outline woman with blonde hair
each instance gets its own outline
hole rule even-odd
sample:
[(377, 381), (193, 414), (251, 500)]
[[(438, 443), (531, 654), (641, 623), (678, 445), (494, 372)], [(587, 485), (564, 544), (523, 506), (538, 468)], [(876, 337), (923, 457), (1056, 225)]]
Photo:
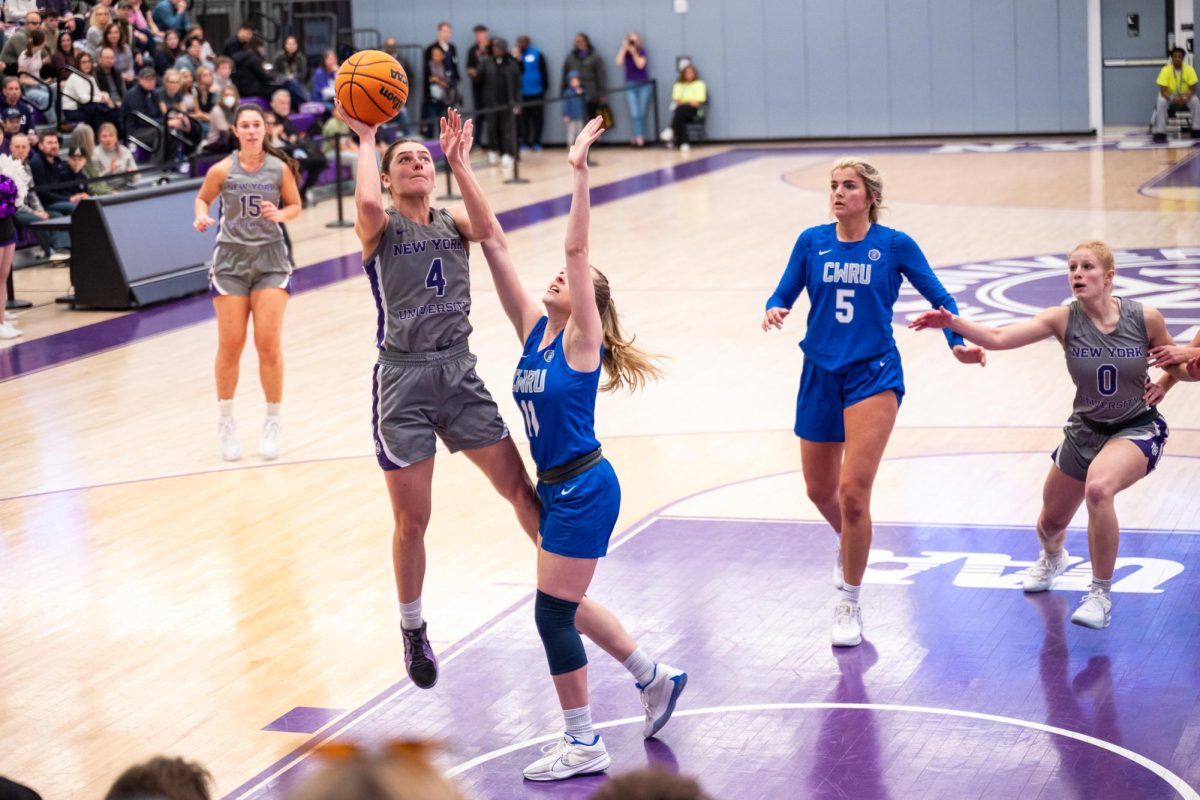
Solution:
[[(497, 233), (483, 247), (503, 309), (525, 346), (514, 377), (513, 394), (522, 413), (538, 473), (537, 493), (541, 502), (535, 619), (564, 717), (565, 732), (550, 751), (524, 769), (525, 778), (536, 781), (553, 781), (604, 770), (612, 763), (603, 742), (593, 727), (588, 693), (587, 659), (575, 619), (600, 558), (605, 556), (620, 508), (620, 487), (614, 469), (604, 457), (593, 427), (597, 392), (639, 388), (662, 374), (653, 357), (623, 335), (607, 277), (589, 264), (589, 198), (587, 154), (603, 132), (602, 118), (596, 116), (579, 133), (567, 157), (573, 171), (573, 192), (565, 243), (566, 267), (553, 278), (540, 302), (522, 286), (497, 223)], [(687, 681), (687, 674), (662, 663), (654, 664), (627, 635), (628, 655), (612, 653), (627, 665), (640, 661), (637, 679), (647, 713), (643, 735), (649, 739), (667, 722)]]
[(1119, 527), (1114, 504), (1116, 495), (1153, 471), (1160, 460), (1169, 431), (1156, 406), (1175, 379), (1188, 379), (1184, 366), (1163, 364), (1167, 374), (1152, 384), (1147, 376), (1151, 354), (1173, 345), (1161, 313), (1152, 307), (1113, 295), (1115, 260), (1111, 249), (1102, 241), (1085, 241), (1069, 255), (1067, 275), (1074, 301), (1041, 311), (1035, 318), (998, 328), (963, 319), (945, 308), (920, 314), (909, 326), (915, 329), (944, 328), (989, 350), (1010, 350), (1053, 337), (1063, 346), (1069, 375), (1076, 386), (1073, 411), (1064, 429), (1064, 440), (1052, 454), (1053, 461), (1044, 484), (1042, 509), (1035, 528), (1043, 549), (1022, 582), (1025, 592), (1046, 592), (1071, 563), (1065, 545), (1066, 527), (1084, 502), (1088, 511), (1088, 540), (1093, 578), (1088, 592), (1070, 619), (1073, 623), (1098, 630), (1111, 624), (1111, 585), (1118, 549)]
[[(856, 646), (862, 642), (862, 619), (859, 598), (872, 538), (870, 502), (874, 482), (905, 391), (901, 362), (892, 331), (893, 308), (905, 277), (934, 306), (958, 311), (954, 300), (937, 278), (920, 248), (906, 233), (877, 224), (884, 199), (882, 178), (871, 164), (847, 157), (834, 163), (830, 179), (830, 211), (836, 222), (809, 228), (798, 237), (782, 279), (767, 303), (761, 329), (781, 328), (802, 291), (808, 290), (810, 301), (806, 334), (800, 345), (804, 353), (794, 432), (799, 438), (806, 493), (838, 537), (834, 582), (839, 591), (831, 637), (833, 646)], [(983, 350), (964, 346), (961, 335), (946, 335), (955, 358), (967, 364), (986, 362)]]

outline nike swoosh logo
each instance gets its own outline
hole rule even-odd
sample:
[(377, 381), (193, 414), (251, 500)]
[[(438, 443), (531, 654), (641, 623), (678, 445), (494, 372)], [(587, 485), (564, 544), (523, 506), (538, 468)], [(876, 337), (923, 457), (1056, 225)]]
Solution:
[(880, 362), (879, 363), (879, 367), (881, 367), (881, 368), (885, 366), (887, 362), (885, 360)]
[(568, 488), (564, 488), (561, 492), (561, 496), (566, 496), (570, 494), (579, 485), (575, 485)]
[(828, 249), (826, 250), (819, 250), (818, 255), (824, 255), (829, 253), (832, 252), (832, 249)]

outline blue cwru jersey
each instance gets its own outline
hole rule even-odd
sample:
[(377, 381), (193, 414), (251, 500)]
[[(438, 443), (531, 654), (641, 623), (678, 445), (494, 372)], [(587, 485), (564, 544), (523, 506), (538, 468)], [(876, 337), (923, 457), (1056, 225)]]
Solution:
[[(935, 275), (920, 248), (907, 234), (875, 223), (861, 242), (838, 242), (835, 222), (806, 229), (799, 237), (781, 281), (765, 306), (791, 309), (801, 291), (808, 290), (811, 304), (805, 337), (801, 343), (804, 354), (824, 370), (837, 371), (849, 365), (883, 355), (895, 348), (892, 326), (893, 311), (903, 276), (936, 308), (944, 307), (957, 315), (957, 304)], [(944, 331), (951, 346), (964, 343), (962, 337), (948, 330)]]
[(538, 469), (543, 471), (561, 466), (601, 447), (594, 433), (594, 416), (601, 366), (589, 373), (578, 372), (570, 368), (565, 359), (562, 331), (545, 350), (539, 349), (548, 321), (548, 317), (542, 317), (528, 336), (514, 376), (513, 394), (522, 414), (532, 453)]

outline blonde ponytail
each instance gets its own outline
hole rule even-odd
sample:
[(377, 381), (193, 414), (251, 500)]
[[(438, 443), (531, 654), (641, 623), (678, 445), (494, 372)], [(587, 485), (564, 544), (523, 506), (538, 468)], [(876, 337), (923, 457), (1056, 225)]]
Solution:
[(608, 377), (600, 387), (600, 391), (612, 391), (625, 388), (631, 393), (642, 388), (652, 379), (657, 380), (664, 373), (657, 363), (661, 356), (646, 351), (634, 344), (636, 337), (626, 339), (620, 327), (619, 316), (611, 297), (611, 291), (607, 277), (593, 266), (595, 298), (602, 322), (604, 351), (602, 364)]

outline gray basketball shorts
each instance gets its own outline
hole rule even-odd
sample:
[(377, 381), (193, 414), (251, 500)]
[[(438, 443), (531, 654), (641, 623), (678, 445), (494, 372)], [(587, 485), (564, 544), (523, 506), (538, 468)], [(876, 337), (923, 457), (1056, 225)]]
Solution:
[(1050, 457), (1067, 476), (1085, 482), (1090, 465), (1110, 439), (1128, 439), (1140, 449), (1147, 459), (1146, 475), (1153, 471), (1161, 459), (1169, 433), (1168, 425), (1161, 416), (1148, 423), (1123, 429), (1114, 434), (1109, 435), (1096, 431), (1072, 417), (1064, 429), (1065, 439)]
[(285, 243), (281, 241), (259, 246), (251, 246), (226, 243), (218, 243), (213, 252), (213, 260), (209, 275), (210, 296), (232, 295), (247, 297), (253, 292), (261, 289), (278, 288), (290, 291), (290, 281), (292, 266), (288, 258)]
[(504, 439), (509, 433), (495, 402), (475, 371), (476, 359), (465, 343), (434, 353), (380, 353), (373, 372), (373, 427), (375, 451), (380, 467), (387, 471), (402, 468), (433, 457), (438, 437), (451, 452), (482, 448)]

